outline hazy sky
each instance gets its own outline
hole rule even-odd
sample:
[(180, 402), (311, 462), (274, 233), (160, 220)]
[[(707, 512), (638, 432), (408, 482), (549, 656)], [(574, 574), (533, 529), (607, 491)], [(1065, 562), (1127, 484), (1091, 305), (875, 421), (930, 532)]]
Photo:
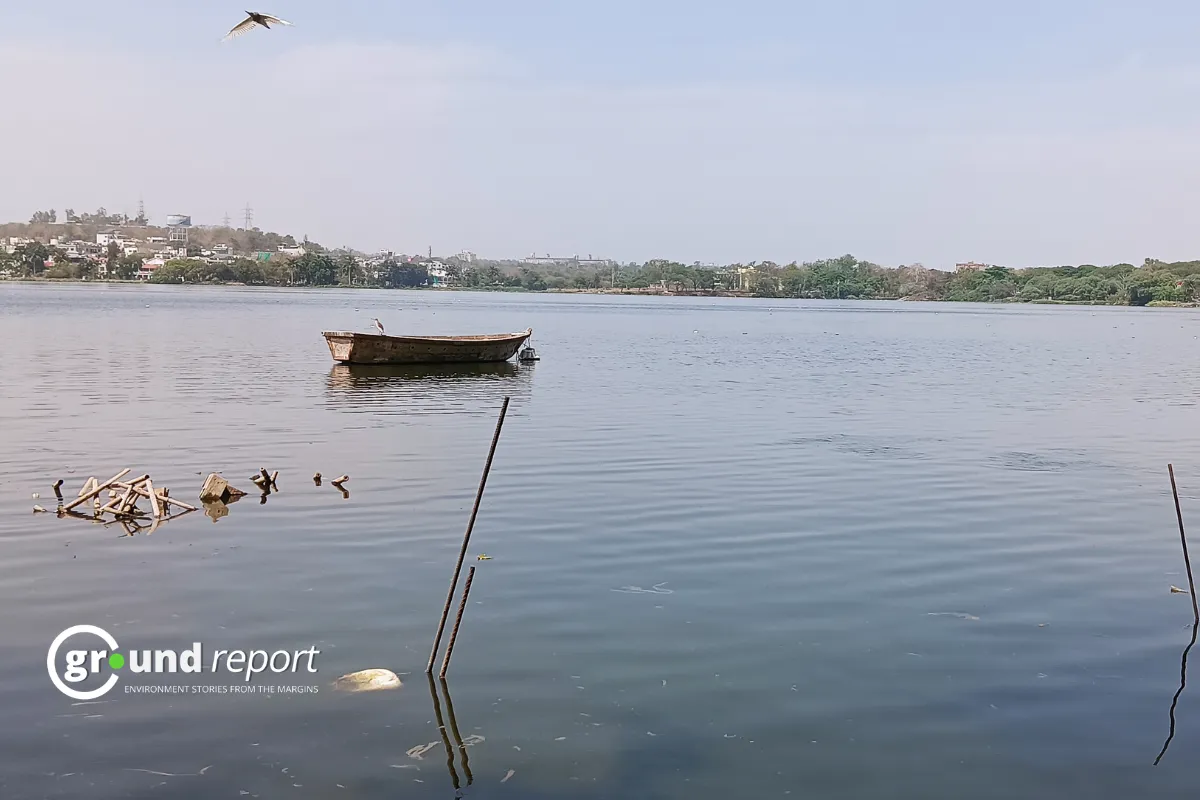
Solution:
[(1200, 258), (1200, 3), (1096, 0), (935, 1), (489, 0), (252, 0), (296, 25), (219, 42), (244, 15), (245, 3), (129, 0), (0, 1), (0, 219), (25, 219), (35, 208), (135, 210), (140, 195), (154, 220), (176, 211), (211, 224), (251, 203), (259, 227), (308, 236), (327, 245), (450, 253), (466, 248), (493, 257), (577, 253), (631, 260), (665, 257), (689, 261), (807, 260), (846, 253), (888, 264), (919, 262), (943, 268), (970, 259), (1014, 266)]

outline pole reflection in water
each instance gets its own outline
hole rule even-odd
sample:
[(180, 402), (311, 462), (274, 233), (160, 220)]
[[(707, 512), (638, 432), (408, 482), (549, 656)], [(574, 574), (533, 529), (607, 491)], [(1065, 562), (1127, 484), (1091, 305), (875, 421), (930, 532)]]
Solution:
[(454, 749), (451, 745), (444, 720), (438, 695), (432, 675), (427, 675), (437, 724), (447, 756), (447, 767), (451, 777), (453, 785), (456, 791), (456, 797), (460, 796), (457, 791), (461, 789), (460, 779), (454, 765)]
[(1169, 712), (1170, 721), (1169, 734), (1160, 753), (1153, 764), (1157, 766), (1167, 751), (1175, 735), (1176, 722), (1175, 713), (1178, 701), (1186, 685), (1187, 659), (1190, 651), (1197, 641), (1197, 632), (1200, 626), (1193, 625), (1191, 638), (1189, 643), (1183, 652), (1181, 660), (1181, 677), (1179, 689), (1175, 694)]
[[(460, 756), (462, 769), (466, 776), (468, 786), (473, 784), (473, 775), (469, 763), (468, 746), (460, 733), (448, 685), (444, 679), (439, 679), (441, 690), (444, 694), (449, 725), (443, 715), (440, 697), (432, 674), (427, 674), (428, 683), (437, 724), (447, 755), (447, 767), (455, 792), (456, 799), (462, 797), (462, 784), (454, 762), (456, 754)], [(451, 733), (454, 740), (453, 745), (450, 738)]]
[(461, 763), (469, 785), (473, 784), (473, 776), (470, 769), (468, 752), (458, 727), (453, 705), (447, 682), (443, 677), (439, 681), (445, 697), (450, 728), (461, 755)]

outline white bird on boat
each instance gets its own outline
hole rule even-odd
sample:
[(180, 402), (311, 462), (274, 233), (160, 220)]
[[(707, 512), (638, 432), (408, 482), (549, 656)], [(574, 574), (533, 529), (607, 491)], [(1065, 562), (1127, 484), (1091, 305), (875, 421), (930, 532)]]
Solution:
[(374, 317), (373, 322), (376, 329), (380, 335), (386, 335), (385, 332), (384, 327), (380, 321)]
[(291, 27), (292, 23), (271, 15), (258, 12), (247, 11), (247, 18), (232, 28), (222, 41), (227, 41), (260, 26), (270, 30), (271, 24)]

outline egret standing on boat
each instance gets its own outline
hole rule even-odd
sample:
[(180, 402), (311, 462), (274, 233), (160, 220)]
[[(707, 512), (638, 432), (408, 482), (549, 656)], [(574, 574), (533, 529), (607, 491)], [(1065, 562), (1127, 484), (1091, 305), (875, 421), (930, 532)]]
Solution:
[(272, 24), (291, 27), (292, 23), (268, 14), (247, 11), (247, 18), (232, 28), (224, 38), (225, 41), (241, 35), (258, 26), (269, 29)]
[(380, 335), (386, 335), (385, 332), (384, 327), (381, 322), (377, 318), (373, 318), (373, 322), (376, 329)]

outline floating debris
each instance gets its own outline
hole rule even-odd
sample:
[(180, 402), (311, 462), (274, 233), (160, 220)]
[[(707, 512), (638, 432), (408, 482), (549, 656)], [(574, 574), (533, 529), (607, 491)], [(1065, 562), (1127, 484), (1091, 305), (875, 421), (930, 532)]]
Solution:
[(334, 683), (334, 688), (341, 691), (357, 692), (399, 689), (403, 684), (396, 674), (386, 669), (367, 669), (339, 677)]
[(39, 499), (40, 497), (40, 493), (36, 492), (35, 492), (31, 494), (32, 499)]
[(485, 741), (485, 737), (476, 734), (472, 734), (464, 738), (461, 742), (462, 746), (471, 746)]
[(1191, 594), (1188, 590), (1177, 587), (1178, 586), (1170, 585), (1170, 592), (1174, 594)]
[(320, 472), (316, 472), (313, 477), (313, 480), (316, 486), (321, 486), (322, 480), (322, 476)]
[(46, 513), (46, 509), (38, 505), (33, 505), (33, 513)]
[(637, 586), (627, 586), (611, 589), (611, 591), (617, 592), (630, 593), (669, 594), (673, 594), (673, 590), (662, 588), (669, 582), (663, 582), (653, 585), (651, 589), (647, 589)]
[(426, 744), (416, 746), (406, 751), (406, 755), (417, 760), (423, 760), (424, 754), (438, 745), (442, 743), (438, 741), (434, 741)]
[(485, 554), (481, 554), (477, 556), (477, 560), (481, 561), (488, 560), (492, 560), (492, 557)]
[(196, 773), (173, 773), (137, 768), (125, 768), (125, 771), (129, 771), (145, 773), (158, 776), (171, 777), (192, 777), (204, 775), (207, 770), (211, 769), (212, 764), (203, 768)]
[[(58, 508), (58, 517), (66, 516), (106, 524), (121, 523), (129, 536), (144, 530), (152, 534), (161, 522), (181, 515), (171, 513), (173, 507), (181, 509), (186, 513), (197, 511), (195, 507), (170, 497), (169, 489), (155, 487), (148, 473), (130, 481), (121, 480), (132, 470), (128, 467), (106, 481), (99, 483), (95, 477), (89, 478), (80, 490), (76, 499)], [(138, 507), (138, 503), (143, 499), (149, 500), (150, 514)], [(84, 504), (91, 506), (91, 515), (73, 510)], [(61, 481), (55, 484), (56, 495), (60, 495)], [(105, 514), (110, 514), (115, 518), (107, 522), (103, 519)], [(106, 492), (108, 497), (107, 504), (99, 497)], [(149, 525), (142, 524), (147, 519), (154, 520)]]
[(515, 770), (509, 769), (499, 783), (504, 783), (506, 782), (515, 775)]
[(980, 621), (979, 617), (974, 615), (962, 612), (929, 612), (927, 616), (950, 616), (966, 620), (975, 621)]
[(278, 471), (269, 474), (265, 467), (260, 467), (259, 473), (249, 478), (265, 495), (269, 495), (273, 491), (278, 491), (277, 483)]
[(244, 496), (246, 493), (230, 485), (226, 480), (216, 473), (210, 473), (202, 487), (199, 498), (203, 503), (220, 503), (225, 504)]
[(349, 480), (349, 475), (343, 475), (331, 481), (332, 485), (340, 489), (342, 484)]

